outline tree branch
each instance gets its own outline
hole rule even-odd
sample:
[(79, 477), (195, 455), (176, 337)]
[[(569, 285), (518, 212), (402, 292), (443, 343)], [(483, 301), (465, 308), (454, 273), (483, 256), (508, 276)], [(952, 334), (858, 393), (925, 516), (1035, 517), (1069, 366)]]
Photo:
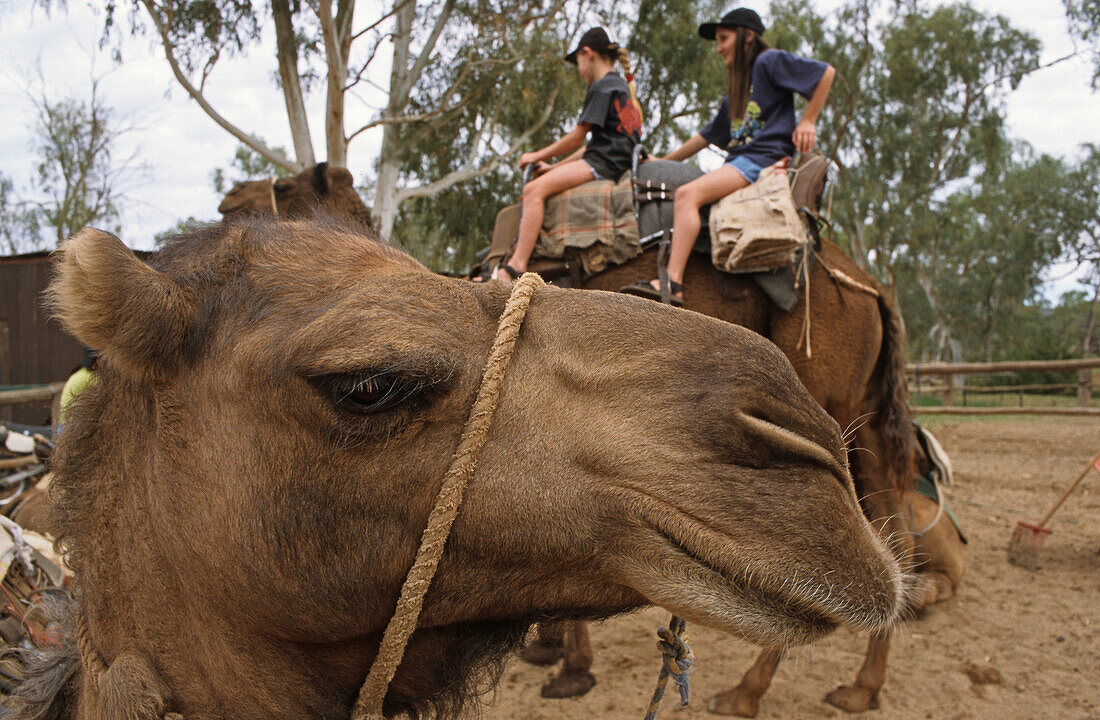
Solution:
[(547, 100), (545, 109), (539, 119), (533, 124), (503, 153), (494, 153), (492, 159), (478, 167), (473, 167), (473, 159), (463, 168), (452, 172), (429, 184), (408, 188), (401, 188), (395, 191), (397, 205), (411, 198), (431, 196), (450, 186), (482, 176), (492, 171), (506, 158), (510, 156), (547, 122), (559, 91), (556, 87)]
[(227, 120), (211, 106), (204, 96), (189, 80), (183, 72), (174, 53), (175, 47), (168, 34), (168, 29), (161, 18), (154, 10), (155, 4), (150, 0), (141, 0), (154, 23), (160, 37), (166, 58), (177, 81), (206, 114), (220, 126), (244, 144), (277, 166), (292, 173), (299, 172), (305, 168), (269, 147), (260, 139), (243, 131)]

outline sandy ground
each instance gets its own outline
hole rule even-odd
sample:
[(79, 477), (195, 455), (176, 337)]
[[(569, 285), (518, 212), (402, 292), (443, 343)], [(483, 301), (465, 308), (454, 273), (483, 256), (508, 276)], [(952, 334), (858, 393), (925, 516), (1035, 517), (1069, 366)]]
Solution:
[[(1047, 719), (1100, 720), (1100, 475), (1093, 472), (1049, 525), (1055, 531), (1043, 544), (1041, 568), (1033, 572), (1008, 564), (1005, 549), (1017, 519), (1036, 523), (1100, 449), (1100, 419), (1088, 419), (927, 423), (941, 441), (955, 464), (955, 485), (948, 489), (950, 503), (969, 539), (968, 570), (956, 597), (932, 608), (923, 619), (907, 622), (893, 647), (880, 709), (865, 716), (892, 720)], [(542, 700), (538, 690), (551, 671), (515, 661), (507, 669), (486, 719), (587, 720), (594, 718), (642, 719), (659, 670), (655, 630), (669, 619), (663, 610), (651, 609), (594, 626), (596, 688), (580, 699)], [(866, 637), (843, 629), (813, 647), (799, 649), (782, 664), (757, 716), (766, 719), (840, 718), (846, 714), (822, 701), (826, 691), (852, 680), (862, 660)], [(705, 708), (708, 697), (735, 684), (757, 654), (753, 646), (698, 626), (688, 628), (696, 658), (690, 707), (676, 710), (671, 687), (659, 717), (667, 719), (712, 717)], [(998, 682), (976, 684), (965, 671), (976, 668)]]

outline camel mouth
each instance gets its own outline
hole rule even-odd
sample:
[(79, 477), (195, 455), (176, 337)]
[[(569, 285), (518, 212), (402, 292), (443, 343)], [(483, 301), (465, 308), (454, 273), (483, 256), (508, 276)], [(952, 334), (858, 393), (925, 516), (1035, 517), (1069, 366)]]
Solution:
[(658, 514), (651, 514), (644, 551), (627, 562), (628, 583), (653, 603), (687, 619), (720, 629), (763, 646), (786, 647), (810, 643), (847, 624), (862, 630), (875, 631), (893, 624), (903, 603), (904, 580), (895, 559), (870, 532), (867, 537), (870, 562), (860, 570), (857, 581), (842, 566), (814, 568), (804, 563), (770, 559), (757, 548), (745, 548), (736, 538), (681, 509), (662, 502)]
[(659, 533), (663, 558), (659, 562), (636, 568), (640, 582), (636, 588), (651, 601), (689, 620), (720, 629), (759, 645), (779, 647), (797, 646), (815, 641), (836, 630), (844, 622), (807, 597), (799, 597), (800, 581), (780, 582), (778, 589), (762, 580), (775, 573), (747, 571), (733, 574), (715, 567), (666, 535)]

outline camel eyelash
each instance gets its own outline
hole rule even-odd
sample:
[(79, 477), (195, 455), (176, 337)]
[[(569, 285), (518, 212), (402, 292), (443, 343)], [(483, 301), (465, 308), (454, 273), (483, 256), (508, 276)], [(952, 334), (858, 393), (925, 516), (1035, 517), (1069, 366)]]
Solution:
[(419, 377), (387, 372), (370, 373), (330, 376), (323, 379), (320, 383), (332, 402), (340, 409), (358, 414), (377, 414), (401, 408), (411, 408), (424, 399), (425, 392), (434, 384)]
[(334, 406), (344, 412), (359, 416), (375, 416), (398, 411), (407, 412), (419, 410), (431, 401), (432, 397), (443, 392), (456, 375), (454, 363), (436, 361), (425, 367), (406, 362), (397, 367), (369, 368), (354, 372), (335, 373), (311, 378), (311, 382), (323, 392)]

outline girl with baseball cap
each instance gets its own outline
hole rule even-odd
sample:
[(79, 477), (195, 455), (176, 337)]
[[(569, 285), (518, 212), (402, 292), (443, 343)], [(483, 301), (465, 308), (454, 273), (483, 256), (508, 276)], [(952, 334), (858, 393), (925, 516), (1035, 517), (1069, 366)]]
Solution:
[[(663, 159), (680, 161), (693, 156), (709, 144), (717, 145), (728, 153), (722, 167), (678, 188), (675, 196), (672, 241), (668, 267), (673, 304), (683, 305), (683, 274), (701, 226), (699, 209), (756, 181), (762, 169), (787, 159), (797, 151), (808, 152), (815, 146), (817, 134), (815, 125), (832, 85), (835, 69), (828, 64), (771, 48), (763, 38), (765, 27), (758, 14), (749, 8), (736, 8), (717, 21), (701, 24), (699, 34), (702, 38), (716, 41), (716, 50), (729, 72), (729, 92), (722, 100), (713, 119), (696, 134)], [(658, 280), (625, 287), (624, 292), (660, 299)], [(810, 100), (799, 122), (795, 120), (794, 92)]]
[[(520, 158), (519, 168), (535, 165), (536, 178), (523, 186), (522, 211), (517, 243), (510, 258), (493, 272), (493, 279), (511, 280), (520, 276), (526, 269), (542, 225), (546, 198), (595, 179), (617, 180), (631, 165), (633, 148), (640, 140), (642, 118), (626, 51), (610, 39), (602, 27), (588, 29), (581, 38), (576, 49), (565, 56), (566, 61), (577, 66), (578, 72), (588, 85), (583, 106), (575, 128), (564, 137), (535, 152), (524, 153)], [(548, 166), (542, 161), (571, 153), (570, 158), (556, 165)], [(626, 79), (613, 70), (615, 60), (622, 64)]]

